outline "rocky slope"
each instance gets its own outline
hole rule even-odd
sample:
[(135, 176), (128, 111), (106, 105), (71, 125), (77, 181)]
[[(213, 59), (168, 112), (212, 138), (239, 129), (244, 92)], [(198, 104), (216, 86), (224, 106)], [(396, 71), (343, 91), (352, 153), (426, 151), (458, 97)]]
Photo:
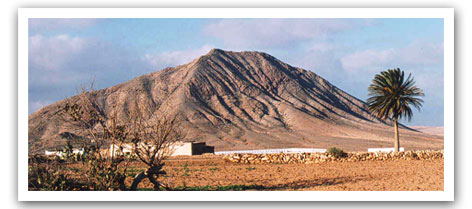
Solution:
[[(99, 102), (109, 114), (112, 108), (119, 108), (118, 116), (122, 121), (127, 119), (126, 108), (136, 100), (140, 106), (151, 108), (157, 114), (179, 114), (183, 119), (183, 126), (187, 132), (187, 140), (207, 142), (218, 150), (254, 149), (273, 148), (306, 147), (324, 148), (335, 146), (350, 150), (365, 150), (369, 147), (393, 146), (393, 129), (388, 121), (380, 121), (369, 113), (364, 102), (348, 94), (314, 73), (303, 69), (291, 66), (265, 53), (259, 52), (235, 52), (213, 49), (207, 54), (196, 59), (190, 63), (150, 73), (112, 87), (96, 91), (99, 97)], [(58, 108), (66, 102), (60, 101), (41, 109), (29, 116), (29, 137), (30, 153), (63, 145), (67, 138), (81, 136), (83, 132)], [(440, 149), (444, 146), (442, 137), (429, 135), (406, 128), (401, 128), (401, 143), (408, 149)]]

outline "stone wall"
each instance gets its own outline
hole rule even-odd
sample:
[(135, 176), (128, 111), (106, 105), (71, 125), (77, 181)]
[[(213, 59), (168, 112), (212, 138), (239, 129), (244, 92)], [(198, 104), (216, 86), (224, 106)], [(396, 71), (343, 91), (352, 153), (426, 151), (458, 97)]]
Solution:
[(295, 163), (303, 163), (307, 164), (314, 163), (335, 161), (342, 162), (371, 161), (376, 161), (399, 160), (399, 159), (406, 160), (425, 160), (444, 159), (444, 150), (419, 150), (420, 151), (392, 152), (352, 152), (346, 153), (346, 157), (334, 157), (327, 153), (289, 153), (267, 154), (234, 154), (226, 155), (222, 158), (226, 161), (234, 163), (253, 164), (265, 164), (282, 163), (286, 164)]

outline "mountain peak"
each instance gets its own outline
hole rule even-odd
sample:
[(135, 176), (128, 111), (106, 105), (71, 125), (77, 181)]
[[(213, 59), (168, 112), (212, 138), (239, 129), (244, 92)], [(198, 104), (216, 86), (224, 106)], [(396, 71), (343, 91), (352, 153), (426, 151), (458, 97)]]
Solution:
[(261, 55), (265, 57), (272, 57), (272, 56), (264, 52), (258, 51), (235, 51), (225, 50), (217, 48), (214, 48), (210, 50), (206, 55), (212, 55), (225, 54), (227, 55), (232, 54), (247, 55)]
[(210, 50), (208, 54), (209, 55), (221, 53), (224, 53), (225, 51), (221, 49), (215, 48), (214, 48)]

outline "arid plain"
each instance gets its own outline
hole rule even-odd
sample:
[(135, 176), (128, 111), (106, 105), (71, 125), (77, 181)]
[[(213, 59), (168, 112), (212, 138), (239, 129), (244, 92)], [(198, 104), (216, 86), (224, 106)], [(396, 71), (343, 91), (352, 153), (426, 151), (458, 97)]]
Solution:
[[(403, 160), (381, 161), (351, 162), (327, 162), (311, 164), (237, 164), (224, 161), (221, 156), (193, 156), (191, 157), (174, 157), (166, 161), (165, 170), (167, 174), (160, 177), (162, 182), (172, 188), (183, 190), (289, 190), (312, 190), (333, 191), (337, 190), (350, 191), (433, 191), (444, 190), (444, 159), (428, 160)], [(148, 181), (143, 181), (139, 187), (152, 189), (152, 184)], [(136, 170), (144, 169), (143, 165), (137, 163), (131, 166)], [(131, 185), (131, 178), (129, 178), (127, 183)]]

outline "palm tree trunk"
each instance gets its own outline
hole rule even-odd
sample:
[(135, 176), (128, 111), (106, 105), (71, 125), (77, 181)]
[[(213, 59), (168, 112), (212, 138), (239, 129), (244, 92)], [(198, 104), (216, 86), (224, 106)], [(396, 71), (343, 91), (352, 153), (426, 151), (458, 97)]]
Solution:
[(395, 136), (395, 142), (394, 146), (395, 152), (399, 152), (400, 150), (399, 151), (400, 147), (399, 135), (398, 124), (398, 120), (396, 117), (394, 120)]

